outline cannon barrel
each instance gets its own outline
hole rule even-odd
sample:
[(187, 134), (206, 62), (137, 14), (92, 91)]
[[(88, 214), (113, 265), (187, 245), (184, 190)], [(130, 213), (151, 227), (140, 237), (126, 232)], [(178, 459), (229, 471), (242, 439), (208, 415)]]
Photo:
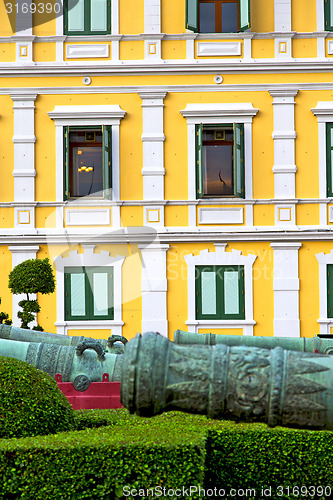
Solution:
[(188, 332), (176, 330), (174, 334), (174, 342), (179, 345), (193, 345), (198, 344), (203, 345), (211, 345), (224, 344), (230, 346), (245, 346), (262, 348), (267, 349), (273, 349), (276, 347), (280, 347), (284, 349), (302, 352), (308, 352), (328, 354), (333, 354), (333, 334), (330, 339), (318, 336), (311, 338), (274, 337), (258, 336), (220, 335), (211, 333), (205, 334)]
[(280, 346), (270, 350), (256, 347), (219, 345), (213, 346), (203, 346), (193, 345), (181, 346), (156, 333), (150, 332), (143, 335), (139, 334), (127, 344), (123, 361), (121, 381), (121, 402), (128, 410), (141, 416), (151, 416), (170, 410), (175, 410), (206, 415), (212, 418), (245, 421), (255, 421), (264, 422), (273, 427), (277, 425), (292, 427), (333, 430), (333, 357), (328, 355), (284, 350)]
[(90, 382), (102, 382), (104, 373), (109, 374), (109, 380), (113, 382), (120, 381), (121, 375), (121, 367), (123, 354), (114, 354), (106, 352), (100, 343), (92, 340), (86, 340), (82, 342), (77, 346), (66, 346), (51, 344), (0, 339), (0, 356), (15, 358), (26, 362), (47, 373), (55, 379), (56, 374), (61, 374), (63, 382), (73, 382), (74, 387), (80, 390), (85, 390), (90, 384)]
[(20, 328), (2, 324), (0, 324), (0, 339), (12, 340), (16, 341), (27, 342), (45, 343), (50, 344), (66, 346), (76, 346), (86, 340), (94, 340), (100, 342), (105, 349), (109, 352), (113, 352), (116, 354), (121, 354), (124, 350), (123, 346), (114, 343), (119, 341), (126, 345), (127, 339), (124, 337), (116, 335), (111, 336), (107, 339), (93, 339), (82, 336), (70, 336), (38, 331)]

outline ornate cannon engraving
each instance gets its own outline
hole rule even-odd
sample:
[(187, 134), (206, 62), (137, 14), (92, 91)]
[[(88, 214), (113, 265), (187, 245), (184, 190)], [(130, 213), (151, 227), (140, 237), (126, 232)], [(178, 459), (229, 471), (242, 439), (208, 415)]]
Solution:
[(176, 410), (207, 415), (211, 418), (266, 422), (270, 426), (282, 425), (282, 426), (333, 430), (333, 356), (302, 352), (288, 351), (279, 347), (270, 350), (255, 347), (218, 345), (214, 346), (191, 345), (185, 346), (176, 345), (158, 334), (150, 332), (142, 336), (139, 334), (128, 343), (124, 355), (121, 382), (121, 402), (130, 412), (143, 416), (151, 416), (170, 410)]

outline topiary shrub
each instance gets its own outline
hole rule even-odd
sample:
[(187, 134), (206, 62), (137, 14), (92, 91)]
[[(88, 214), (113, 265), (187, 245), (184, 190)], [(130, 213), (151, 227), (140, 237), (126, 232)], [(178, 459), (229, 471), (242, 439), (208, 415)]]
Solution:
[[(37, 301), (29, 299), (29, 294), (49, 294), (54, 292), (55, 288), (55, 280), (52, 268), (48, 258), (43, 259), (28, 259), (17, 265), (10, 273), (8, 286), (13, 294), (26, 294), (27, 299), (19, 301), (19, 306), (22, 307), (22, 311), (18, 311), (17, 315), (21, 320), (21, 328), (29, 329), (28, 324), (36, 318), (35, 314), (40, 311), (40, 306)], [(43, 331), (43, 328), (38, 324), (33, 330)]]
[(63, 431), (69, 431), (74, 429), (74, 413), (67, 399), (59, 389), (55, 380), (45, 373), (25, 362), (11, 358), (0, 356), (0, 438), (24, 437), (57, 433)]

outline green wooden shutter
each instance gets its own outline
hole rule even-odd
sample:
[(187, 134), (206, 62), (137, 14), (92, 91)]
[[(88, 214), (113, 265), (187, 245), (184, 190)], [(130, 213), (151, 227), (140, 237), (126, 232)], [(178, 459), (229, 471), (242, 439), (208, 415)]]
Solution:
[(327, 123), (326, 126), (326, 166), (327, 188), (327, 196), (329, 197), (333, 196), (333, 176), (332, 172), (333, 166), (333, 123)]
[(203, 177), (202, 154), (202, 141), (203, 125), (198, 123), (195, 127), (195, 144), (196, 166), (196, 198), (202, 198), (203, 194)]
[(325, 24), (324, 29), (327, 31), (333, 31), (333, 1), (331, 0), (325, 0), (324, 7), (324, 12)]
[(198, 0), (186, 0), (186, 28), (195, 32), (198, 32)]
[(251, 28), (251, 15), (250, 4), (250, 0), (239, 0), (239, 15), (240, 21), (239, 25), (240, 27), (240, 31), (245, 31)]
[(244, 266), (223, 266), (223, 273), (219, 270), (219, 275), (223, 275), (223, 290), (220, 292), (223, 297), (223, 310), (220, 319), (245, 319), (245, 305), (244, 282)]
[(102, 138), (103, 146), (103, 197), (107, 199), (112, 199), (111, 193), (112, 183), (112, 137), (111, 126), (102, 126), (102, 132), (103, 140)]
[(327, 267), (327, 317), (332, 319), (333, 315), (333, 264), (328, 264)]
[(233, 162), (234, 180), (234, 195), (237, 197), (245, 198), (244, 177), (244, 124), (237, 124), (233, 123), (234, 143), (234, 158)]
[(63, 164), (64, 168), (63, 172), (64, 186), (64, 200), (68, 200), (70, 196), (69, 185), (69, 167), (70, 169), (69, 160), (69, 126), (65, 126), (64, 129), (63, 153)]

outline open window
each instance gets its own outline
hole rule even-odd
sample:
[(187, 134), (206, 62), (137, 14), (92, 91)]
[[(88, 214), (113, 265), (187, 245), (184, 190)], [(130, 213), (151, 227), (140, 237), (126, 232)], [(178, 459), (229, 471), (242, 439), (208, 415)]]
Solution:
[(196, 319), (200, 320), (204, 319), (215, 320), (240, 319), (245, 319), (244, 275), (244, 266), (216, 266), (196, 266)]
[(227, 125), (210, 125), (196, 124), (196, 162), (197, 170), (196, 174), (197, 192), (197, 198), (232, 196), (243, 198), (245, 194), (244, 183), (244, 124), (234, 124)]
[(80, 267), (72, 267), (70, 268), (65, 268), (65, 320), (110, 320), (114, 319), (113, 295), (113, 267), (100, 268)]
[(186, 28), (193, 31), (201, 33), (228, 33), (250, 30), (250, 0), (186, 0)]
[(111, 4), (110, 0), (64, 0), (64, 33), (68, 35), (90, 35), (107, 34), (111, 33)]
[(111, 126), (82, 127), (70, 126), (64, 127), (64, 199), (77, 198), (93, 195), (98, 197), (109, 198), (112, 185), (111, 178)]

